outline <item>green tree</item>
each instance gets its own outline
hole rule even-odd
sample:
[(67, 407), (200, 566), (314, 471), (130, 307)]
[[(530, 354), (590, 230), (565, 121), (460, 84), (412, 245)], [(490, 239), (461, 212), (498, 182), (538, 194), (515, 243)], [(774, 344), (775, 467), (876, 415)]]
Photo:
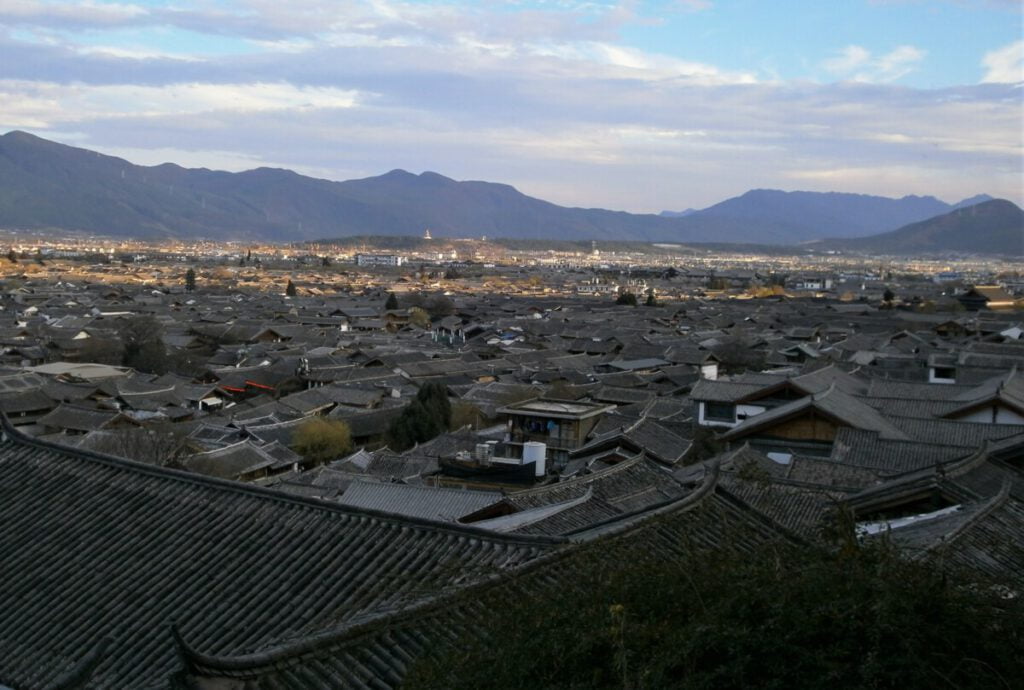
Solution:
[(93, 336), (86, 340), (77, 353), (78, 361), (92, 363), (104, 364), (116, 366), (124, 364), (124, 352), (122, 343), (118, 339)]
[(311, 464), (322, 464), (338, 458), (350, 452), (352, 447), (350, 427), (344, 421), (317, 417), (313, 417), (300, 424), (293, 434), (292, 441), (292, 449), (303, 456), (304, 460)]
[(559, 563), (558, 572), (569, 577), (545, 578), (544, 573), (480, 593), (475, 610), (496, 612), (475, 618), (452, 643), (435, 648), (413, 668), (403, 687), (455, 690), (484, 687), (496, 690), (530, 687), (555, 688), (722, 690), (730, 688), (894, 688), (920, 690), (939, 688), (1009, 688), (1024, 672), (1024, 606), (1015, 586), (999, 587), (942, 564), (941, 557), (905, 559), (884, 542), (861, 546), (855, 539), (838, 552), (770, 543), (747, 551), (724, 541), (715, 548), (705, 548), (706, 534), (680, 531), (671, 544), (680, 554), (667, 560), (625, 543), (582, 549)]
[(427, 441), (448, 430), (452, 422), (452, 409), (444, 384), (428, 383), (421, 387), (412, 401), (391, 424), (387, 433), (387, 444), (394, 450), (405, 450), (416, 444)]
[(766, 368), (767, 364), (766, 360), (767, 354), (764, 349), (751, 347), (740, 337), (736, 336), (723, 338), (713, 349), (713, 353), (719, 361), (719, 366), (727, 374), (738, 374), (748, 370), (758, 371)]
[(475, 429), (479, 429), (485, 419), (483, 414), (479, 407), (471, 403), (463, 401), (458, 401), (452, 407), (452, 416), (450, 425), (450, 429), (455, 430), (468, 426)]
[(163, 326), (155, 317), (147, 315), (138, 315), (124, 320), (119, 324), (117, 332), (123, 348), (122, 364), (144, 373), (163, 374), (167, 372), (168, 364), (165, 346), (162, 339), (163, 333)]
[(185, 274), (185, 290), (188, 292), (194, 292), (196, 285), (196, 274), (193, 268), (190, 267)]
[(286, 286), (285, 291), (285, 295), (291, 297), (295, 297), (297, 294), (297, 290), (294, 284), (291, 279), (289, 279)]
[(427, 408), (440, 430), (445, 430), (449, 428), (451, 422), (452, 410), (446, 387), (440, 383), (431, 382), (424, 385), (418, 390), (416, 398)]
[(895, 294), (891, 288), (887, 287), (883, 294), (883, 300), (886, 304), (890, 306), (895, 299)]
[(429, 314), (423, 309), (419, 307), (409, 307), (409, 323), (414, 326), (424, 329), (429, 328), (431, 324)]
[(451, 315), (455, 313), (455, 304), (450, 298), (442, 294), (430, 296), (425, 302), (424, 307), (432, 319), (436, 319)]
[(7, 258), (10, 263), (18, 263), (18, 258), (16, 253), (13, 248), (8, 251)]
[(631, 292), (627, 291), (619, 294), (615, 301), (615, 305), (637, 306), (638, 302), (635, 294)]
[(650, 307), (654, 307), (658, 305), (653, 288), (647, 291), (647, 297), (645, 301), (645, 306)]
[(392, 292), (388, 294), (387, 299), (385, 303), (385, 310), (391, 311), (399, 309), (399, 305), (398, 300), (395, 294)]
[(717, 439), (715, 430), (709, 426), (696, 426), (690, 447), (687, 452), (685, 458), (686, 464), (693, 464), (708, 459), (717, 455), (725, 450), (724, 444)]

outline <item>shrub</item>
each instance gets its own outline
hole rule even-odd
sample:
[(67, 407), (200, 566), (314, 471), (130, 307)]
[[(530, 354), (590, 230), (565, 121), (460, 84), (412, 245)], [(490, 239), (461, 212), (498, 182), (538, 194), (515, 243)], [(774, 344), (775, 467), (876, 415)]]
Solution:
[(937, 560), (906, 560), (886, 544), (858, 547), (832, 554), (809, 547), (789, 548), (768, 544), (748, 554), (683, 546), (685, 556), (668, 562), (639, 558), (593, 557), (571, 569), (572, 576), (549, 579), (545, 587), (505, 587), (499, 613), (476, 618), (453, 644), (439, 649), (413, 667), (405, 688), (677, 688), (684, 690), (751, 687), (766, 688), (1009, 688), (1024, 671), (1020, 650), (1024, 641), (1024, 614), (1020, 597), (1006, 597), (1003, 590), (978, 584), (972, 577), (942, 567)]
[(343, 421), (314, 417), (302, 423), (296, 430), (292, 439), (292, 448), (308, 462), (314, 464), (320, 464), (333, 460), (346, 454), (351, 450), (351, 434), (349, 426)]

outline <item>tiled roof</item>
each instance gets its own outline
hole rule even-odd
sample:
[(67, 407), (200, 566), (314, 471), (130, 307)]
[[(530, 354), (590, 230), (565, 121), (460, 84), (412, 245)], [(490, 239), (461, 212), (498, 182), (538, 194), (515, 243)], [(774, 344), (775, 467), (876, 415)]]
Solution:
[(742, 553), (768, 541), (780, 540), (779, 532), (765, 520), (726, 495), (715, 492), (713, 475), (700, 489), (665, 507), (661, 512), (615, 533), (605, 533), (591, 541), (552, 553), (509, 573), (421, 606), (349, 626), (313, 639), (305, 639), (245, 656), (213, 656), (184, 651), (191, 670), (189, 680), (212, 683), (233, 681), (246, 690), (286, 690), (314, 687), (384, 689), (398, 687), (416, 658), (456, 639), (457, 634), (484, 618), (501, 615), (508, 598), (544, 589), (556, 590), (575, 580), (574, 573), (594, 566), (594, 558), (616, 563), (637, 559), (655, 559), (661, 562), (686, 560), (690, 549), (727, 549)]
[(524, 533), (545, 534), (569, 534), (592, 528), (597, 525), (677, 499), (687, 494), (688, 490), (663, 469), (640, 454), (604, 470), (540, 488), (510, 494), (506, 500), (523, 511), (565, 502), (586, 496), (586, 500), (558, 511), (546, 519), (529, 523), (519, 530)]
[(883, 438), (904, 439), (909, 438), (902, 430), (882, 416), (875, 410), (858, 399), (831, 386), (826, 391), (785, 404), (749, 418), (723, 434), (723, 438), (729, 439), (738, 438), (761, 429), (774, 423), (802, 413), (804, 410), (814, 409), (838, 421), (841, 425), (878, 432)]
[(372, 509), (395, 514), (433, 520), (452, 521), (500, 500), (501, 494), (496, 492), (409, 485), (405, 484), (360, 481), (351, 483), (337, 502), (343, 505)]
[(0, 677), (0, 684), (26, 689), (50, 687), (54, 680), (85, 661), (98, 640), (110, 638), (110, 647), (91, 672), (89, 688), (146, 687), (165, 684), (181, 663), (169, 626), (175, 620), (189, 644), (206, 653), (229, 656), (252, 653), (294, 637), (378, 615), (434, 596), (439, 591), (536, 558), (557, 545), (539, 538), (501, 536), (320, 503), (226, 482), (81, 452), (73, 452), (25, 439), (8, 428), (0, 445)]

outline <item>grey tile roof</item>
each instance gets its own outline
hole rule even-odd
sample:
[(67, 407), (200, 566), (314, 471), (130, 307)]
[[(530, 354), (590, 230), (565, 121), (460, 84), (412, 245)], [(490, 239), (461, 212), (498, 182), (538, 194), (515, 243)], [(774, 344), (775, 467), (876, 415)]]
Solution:
[(496, 502), (501, 499), (501, 494), (496, 492), (413, 485), (395, 483), (363, 482), (352, 482), (338, 500), (341, 505), (372, 509), (399, 515), (449, 522)]
[(42, 426), (65, 430), (86, 432), (105, 428), (109, 425), (126, 418), (122, 414), (116, 411), (102, 410), (71, 405), (63, 403), (39, 419), (38, 423)]
[[(688, 493), (687, 489), (662, 468), (640, 453), (633, 457), (601, 471), (535, 489), (509, 494), (505, 501), (524, 511), (569, 502), (565, 509), (556, 511), (544, 519), (531, 522), (518, 530), (524, 533), (545, 534), (570, 534), (590, 529), (597, 525), (680, 498)], [(578, 503), (571, 500), (585, 498)]]
[(921, 419), (891, 414), (886, 418), (905, 433), (907, 437), (918, 442), (952, 446), (962, 448), (979, 448), (987, 441), (1004, 439), (1020, 433), (1022, 427), (1018, 425), (978, 423), (955, 420), (937, 419)]
[(572, 453), (573, 457), (591, 455), (597, 450), (617, 445), (631, 448), (636, 452), (642, 452), (664, 464), (671, 465), (680, 461), (690, 448), (690, 440), (680, 436), (654, 418), (644, 417), (634, 420), (622, 419), (619, 426), (610, 426), (618, 421), (614, 415), (610, 415), (602, 420), (601, 431), (588, 440), (586, 444)]
[(640, 558), (676, 561), (687, 558), (688, 548), (710, 549), (725, 548), (742, 553), (762, 543), (781, 538), (769, 523), (727, 496), (715, 493), (713, 481), (707, 483), (708, 490), (696, 491), (665, 507), (659, 517), (632, 523), (618, 533), (603, 533), (593, 540), (546, 556), (519, 569), (514, 576), (503, 576), (417, 607), (344, 628), (313, 641), (304, 639), (255, 654), (234, 657), (201, 655), (186, 649), (192, 680), (224, 682), (231, 678), (249, 690), (308, 688), (311, 684), (347, 688), (397, 688), (416, 657), (453, 639), (456, 632), (469, 629), (480, 619), (501, 614), (506, 601), (525, 592), (564, 587), (581, 568), (593, 568), (595, 557), (613, 563)]
[(531, 561), (558, 544), (524, 536), (508, 537), (455, 526), (449, 527), (291, 497), (282, 494), (29, 441), (6, 429), (0, 448), (0, 614), (0, 684), (29, 689), (45, 687), (86, 660), (97, 641), (109, 637), (111, 645), (92, 670), (88, 687), (113, 688), (164, 686), (182, 663), (170, 630), (172, 620), (192, 646), (211, 655), (243, 655), (415, 604), (509, 567)]
[(265, 446), (255, 443), (250, 439), (245, 439), (237, 443), (194, 455), (184, 461), (183, 466), (190, 471), (209, 476), (228, 479), (235, 479), (247, 474), (261, 470), (270, 470), (276, 467), (289, 465), (300, 460), (299, 456), (289, 451), (287, 456), (274, 450), (288, 450), (273, 445)]
[(739, 438), (807, 410), (814, 409), (836, 420), (840, 425), (878, 432), (883, 438), (896, 439), (907, 439), (908, 435), (898, 427), (882, 416), (874, 409), (853, 396), (845, 394), (831, 385), (826, 391), (790, 402), (747, 419), (723, 434), (723, 438), (730, 439)]
[(948, 461), (963, 455), (965, 447), (939, 443), (929, 443), (916, 440), (892, 440), (881, 438), (877, 432), (847, 428), (838, 429), (829, 461), (842, 466), (870, 469), (882, 474), (896, 474), (932, 466), (939, 462)]
[(694, 400), (712, 402), (735, 402), (765, 388), (766, 384), (758, 382), (749, 383), (730, 380), (719, 380), (701, 379), (694, 384), (689, 396)]

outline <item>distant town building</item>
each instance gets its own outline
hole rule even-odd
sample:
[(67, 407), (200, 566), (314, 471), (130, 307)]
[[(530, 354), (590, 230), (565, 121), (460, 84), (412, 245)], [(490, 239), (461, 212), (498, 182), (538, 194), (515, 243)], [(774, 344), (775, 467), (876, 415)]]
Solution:
[(606, 281), (596, 277), (582, 281), (576, 285), (576, 293), (583, 295), (600, 295), (617, 294), (620, 288), (618, 284)]
[(957, 298), (967, 310), (974, 311), (981, 309), (1012, 309), (1015, 303), (1013, 297), (999, 286), (993, 285), (979, 285), (972, 288)]
[(393, 254), (367, 254), (359, 253), (355, 255), (355, 261), (357, 266), (365, 267), (382, 266), (393, 266), (395, 267), (404, 265), (407, 261), (406, 257)]

